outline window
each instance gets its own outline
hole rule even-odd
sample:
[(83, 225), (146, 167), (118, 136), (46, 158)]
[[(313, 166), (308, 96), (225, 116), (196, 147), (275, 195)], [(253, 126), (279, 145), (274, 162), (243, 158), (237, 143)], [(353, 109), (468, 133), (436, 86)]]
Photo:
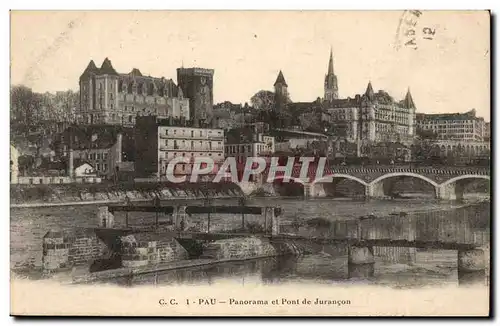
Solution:
[(191, 133), (191, 137), (194, 137), (194, 131), (192, 129)]
[(97, 153), (97, 160), (100, 160), (101, 158), (101, 154), (99, 153)]
[(31, 177), (29, 180), (30, 185), (31, 184), (33, 184), (33, 180)]
[(103, 171), (106, 171), (107, 169), (107, 164), (103, 164)]
[(41, 177), (39, 180), (40, 185), (41, 184), (43, 184), (43, 180)]
[(59, 183), (62, 184), (64, 183), (64, 181), (61, 177), (61, 179), (59, 179)]
[(100, 164), (98, 164), (100, 163), (96, 164), (96, 170), (99, 171), (100, 171)]
[(103, 153), (103, 160), (107, 160), (108, 154), (109, 153)]

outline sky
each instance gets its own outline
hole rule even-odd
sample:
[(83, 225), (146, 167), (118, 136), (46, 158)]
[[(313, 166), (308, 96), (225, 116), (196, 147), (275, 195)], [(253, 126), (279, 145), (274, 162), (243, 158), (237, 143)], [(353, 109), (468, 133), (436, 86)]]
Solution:
[[(474, 108), (486, 121), (490, 121), (490, 26), (489, 13), (485, 11), (423, 11), (419, 17), (402, 11), (144, 11), (12, 11), (11, 16), (11, 84), (23, 84), (38, 92), (52, 92), (70, 89), (78, 90), (78, 78), (92, 58), (99, 67), (107, 56), (119, 73), (126, 73), (137, 67), (145, 75), (176, 79), (176, 67), (200, 67), (214, 69), (214, 103), (229, 101), (236, 103), (248, 102), (253, 94), (260, 90), (272, 90), (279, 70), (283, 71), (292, 101), (311, 101), (323, 96), (323, 84), (331, 48), (334, 56), (334, 69), (338, 79), (340, 98), (351, 97), (364, 92), (370, 80), (375, 90), (383, 89), (398, 100), (404, 97), (409, 87), (419, 113), (439, 113), (465, 112)], [(408, 21), (415, 25), (413, 42), (409, 28)], [(431, 41), (423, 37), (433, 36)]]

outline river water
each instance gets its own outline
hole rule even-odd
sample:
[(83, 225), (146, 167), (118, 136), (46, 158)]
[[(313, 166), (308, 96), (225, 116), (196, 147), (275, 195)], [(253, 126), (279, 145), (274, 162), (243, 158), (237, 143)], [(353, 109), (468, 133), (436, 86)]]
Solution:
[[(111, 280), (107, 282), (129, 286), (184, 283), (191, 284), (212, 284), (222, 281), (233, 281), (240, 284), (251, 283), (296, 283), (312, 281), (322, 283), (345, 283), (360, 282), (390, 285), (394, 287), (409, 287), (429, 285), (442, 285), (457, 284), (457, 251), (429, 250), (418, 250), (414, 261), (389, 262), (376, 257), (374, 278), (356, 281), (347, 279), (347, 255), (344, 249), (325, 245), (312, 254), (299, 257), (281, 257), (230, 263), (193, 269), (172, 271)], [(75, 206), (35, 208), (11, 208), (10, 241), (11, 267), (36, 270), (41, 266), (42, 248), (42, 238), (50, 230), (59, 230), (77, 227), (95, 227), (97, 223), (96, 217), (97, 205)], [(373, 200), (366, 201), (322, 199), (307, 200), (294, 198), (259, 198), (250, 200), (246, 205), (281, 206), (283, 210), (283, 222), (287, 222), (318, 217), (334, 220), (351, 219), (370, 214), (382, 216), (392, 213), (448, 208), (463, 205), (463, 203), (441, 202), (429, 199)], [(241, 216), (222, 216), (212, 215), (210, 230), (235, 228), (241, 225)], [(142, 213), (129, 216), (130, 224), (150, 223), (154, 214)], [(115, 224), (122, 227), (125, 222), (125, 215), (119, 212), (115, 216)], [(236, 204), (234, 200), (216, 200), (213, 204), (226, 205)], [(192, 222), (203, 225), (206, 221), (206, 217), (194, 217)], [(260, 222), (259, 217), (249, 215), (245, 217), (246, 222)]]

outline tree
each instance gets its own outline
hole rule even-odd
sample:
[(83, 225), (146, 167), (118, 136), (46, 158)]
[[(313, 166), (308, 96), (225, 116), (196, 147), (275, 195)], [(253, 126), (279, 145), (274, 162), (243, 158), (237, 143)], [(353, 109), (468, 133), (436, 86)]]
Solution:
[(42, 98), (40, 94), (34, 93), (31, 89), (24, 86), (13, 86), (10, 93), (11, 97), (10, 118), (14, 128), (18, 131), (26, 135), (39, 124), (42, 106)]
[[(251, 105), (256, 109), (259, 110), (271, 110), (274, 108), (275, 104), (275, 96), (274, 92), (265, 90), (261, 90), (259, 91), (250, 98)], [(289, 96), (289, 94), (287, 100), (289, 104), (290, 103), (292, 102)]]

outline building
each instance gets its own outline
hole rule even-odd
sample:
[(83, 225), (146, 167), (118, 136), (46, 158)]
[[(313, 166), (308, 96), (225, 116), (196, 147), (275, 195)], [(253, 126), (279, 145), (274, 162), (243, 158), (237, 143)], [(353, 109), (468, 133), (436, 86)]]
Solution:
[(404, 99), (400, 101), (396, 100), (386, 92), (382, 90), (375, 92), (370, 81), (364, 94), (340, 99), (338, 92), (338, 81), (334, 71), (333, 54), (331, 50), (327, 71), (324, 82), (324, 98), (311, 102), (289, 103), (288, 86), (281, 70), (274, 85), (275, 91), (275, 107), (281, 119), (281, 126), (288, 128), (299, 123), (304, 129), (316, 132), (326, 132), (337, 138), (342, 138), (344, 142), (356, 142), (359, 146), (358, 155), (363, 155), (364, 149), (376, 142), (400, 142), (406, 144), (411, 143), (415, 137), (416, 117), (416, 107), (409, 88)]
[(356, 142), (359, 140), (362, 142), (394, 142), (411, 143), (415, 135), (415, 124), (416, 108), (409, 88), (403, 101), (396, 102), (387, 92), (380, 90), (375, 93), (370, 81), (364, 95), (357, 95), (353, 98), (340, 99), (329, 101), (324, 103), (330, 115), (333, 128), (338, 130), (340, 136), (345, 137), (347, 141)]
[(135, 156), (142, 159), (135, 161), (135, 172), (137, 177), (142, 178), (164, 178), (166, 175), (168, 163), (173, 159), (177, 157), (187, 157), (192, 162), (185, 164), (178, 163), (175, 168), (175, 173), (180, 174), (187, 175), (191, 174), (192, 168), (192, 164), (197, 157), (208, 157), (212, 158), (215, 164), (214, 171), (224, 162), (224, 131), (221, 129), (203, 128), (195, 127), (193, 121), (177, 121), (173, 119), (161, 119), (154, 116), (148, 117), (138, 117), (135, 128), (136, 152)]
[(485, 128), (486, 123), (482, 117), (478, 117), (477, 118), (475, 108), (465, 113), (428, 114), (417, 114), (417, 127), (424, 131), (430, 131), (436, 134), (437, 139), (442, 140), (451, 140), (465, 142), (481, 142), (484, 140)]
[(134, 160), (134, 141), (132, 136), (133, 130), (129, 128), (124, 128), (120, 126), (104, 125), (82, 125), (78, 126), (72, 126), (67, 129), (54, 144), (59, 157), (66, 157), (68, 163), (68, 173), (74, 172), (75, 162), (81, 161), (90, 164), (96, 171), (98, 177), (108, 179), (114, 178), (120, 169), (120, 163)]
[(75, 164), (76, 168), (74, 170), (74, 176), (78, 178), (81, 177), (88, 177), (92, 176), (93, 177), (97, 177), (97, 172), (94, 167), (90, 164), (86, 162), (78, 162)]
[(245, 127), (233, 129), (227, 132), (224, 152), (226, 157), (235, 157), (238, 162), (246, 162), (246, 157), (255, 157), (274, 154), (275, 150), (275, 138), (268, 134), (261, 132), (265, 127), (258, 124), (254, 124)]
[(110, 60), (106, 58), (99, 69), (92, 59), (79, 79), (80, 91), (80, 104), (77, 116), (78, 123), (93, 124), (114, 124), (134, 126), (136, 116), (152, 115), (163, 117), (169, 116), (190, 119), (189, 99), (185, 98), (182, 89), (169, 79), (148, 76), (144, 76), (139, 69), (134, 68), (128, 73), (119, 73), (114, 69)]
[(485, 122), (484, 132), (483, 135), (484, 141), (485, 141), (489, 142), (491, 139), (491, 127), (490, 122)]
[(200, 127), (203, 125), (213, 125), (213, 80), (214, 70), (201, 68), (177, 68), (177, 79), (179, 87), (187, 98), (189, 98), (189, 108), (190, 112), (187, 118), (193, 120), (196, 127)]

